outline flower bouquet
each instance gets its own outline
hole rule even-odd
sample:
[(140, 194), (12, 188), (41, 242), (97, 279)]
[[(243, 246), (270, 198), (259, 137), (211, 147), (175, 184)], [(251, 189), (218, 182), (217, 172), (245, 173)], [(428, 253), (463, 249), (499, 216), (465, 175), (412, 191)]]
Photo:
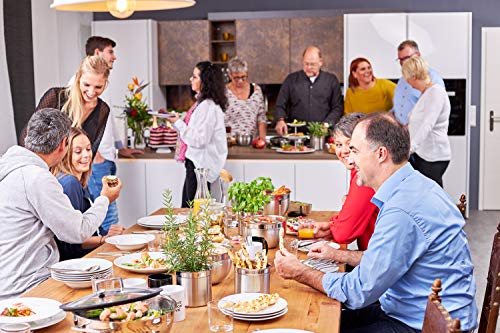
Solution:
[(128, 126), (132, 131), (134, 135), (134, 144), (136, 148), (144, 147), (145, 145), (144, 131), (146, 127), (151, 126), (152, 122), (151, 116), (148, 112), (148, 106), (145, 101), (142, 100), (142, 94), (141, 92), (149, 83), (142, 84), (135, 76), (132, 83), (128, 84), (129, 95), (125, 96), (125, 100), (126, 104), (124, 108)]

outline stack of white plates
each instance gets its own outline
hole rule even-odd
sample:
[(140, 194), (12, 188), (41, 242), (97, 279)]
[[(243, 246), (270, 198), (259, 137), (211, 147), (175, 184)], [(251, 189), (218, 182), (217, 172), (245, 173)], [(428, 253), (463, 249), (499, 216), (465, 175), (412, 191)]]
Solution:
[[(157, 229), (163, 229), (165, 222), (165, 215), (154, 215), (152, 216), (148, 216), (138, 219), (137, 224), (144, 227), (148, 228)], [(176, 224), (181, 224), (186, 222), (188, 216), (179, 214), (175, 216), (176, 218)]]
[(15, 306), (15, 304), (20, 303), (28, 307), (32, 310), (32, 314), (29, 316), (15, 317), (0, 316), (0, 327), (6, 324), (13, 324), (26, 323), (30, 325), (32, 330), (43, 328), (53, 325), (63, 320), (66, 316), (66, 312), (61, 310), (59, 307), (61, 303), (55, 300), (46, 298), (42, 298), (22, 297), (24, 298), (8, 299), (0, 301), (0, 310), (8, 307), (10, 308)]
[(224, 308), (224, 305), (228, 303), (237, 303), (246, 301), (250, 301), (256, 299), (260, 296), (265, 295), (260, 293), (242, 293), (238, 294), (234, 294), (223, 298), (219, 301), (219, 307), (221, 310), (223, 312), (230, 315), (232, 314), (234, 319), (249, 321), (262, 321), (277, 318), (287, 313), (288, 309), (286, 300), (280, 297), (277, 302), (273, 305), (266, 308), (258, 312), (250, 313), (245, 313), (235, 312), (233, 313), (230, 309)]
[[(91, 280), (92, 276), (97, 276), (111, 274), (113, 273), (113, 264), (109, 260), (94, 258), (83, 258), (79, 259), (73, 259), (60, 262), (53, 265), (51, 272), (51, 277), (55, 280), (63, 282), (70, 287), (76, 289), (90, 288), (92, 285)], [(93, 266), (99, 266), (99, 268), (91, 271), (86, 273), (85, 269)], [(59, 271), (56, 269), (73, 269), (76, 271)]]

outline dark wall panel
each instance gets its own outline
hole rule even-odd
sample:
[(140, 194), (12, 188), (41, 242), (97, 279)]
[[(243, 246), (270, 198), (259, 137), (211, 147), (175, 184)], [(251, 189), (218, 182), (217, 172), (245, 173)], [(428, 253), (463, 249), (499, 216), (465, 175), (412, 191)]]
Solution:
[(27, 123), (33, 111), (33, 106), (35, 102), (34, 76), (33, 57), (32, 25), (31, 12), (31, 0), (18, 0), (14, 1), (4, 1), (4, 29), (6, 49), (6, 55), (10, 82), (16, 132), (18, 138), (22, 129)]

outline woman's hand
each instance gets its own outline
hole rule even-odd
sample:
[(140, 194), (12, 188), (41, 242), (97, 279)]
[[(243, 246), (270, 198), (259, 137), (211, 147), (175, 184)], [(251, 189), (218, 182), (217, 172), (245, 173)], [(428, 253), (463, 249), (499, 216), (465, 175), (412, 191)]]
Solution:
[(180, 120), (180, 114), (176, 113), (171, 113), (171, 116), (170, 116), (166, 118), (165, 119), (172, 124), (176, 122), (179, 118)]
[(332, 236), (330, 230), (330, 222), (307, 222), (299, 225), (299, 229), (308, 228), (313, 228), (314, 238), (332, 238)]

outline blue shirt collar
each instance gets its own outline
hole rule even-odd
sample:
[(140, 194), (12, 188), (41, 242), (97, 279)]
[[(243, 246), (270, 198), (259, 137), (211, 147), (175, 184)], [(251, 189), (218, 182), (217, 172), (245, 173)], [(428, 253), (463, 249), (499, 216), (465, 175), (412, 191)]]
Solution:
[(384, 182), (377, 191), (372, 198), (371, 201), (374, 204), (380, 209), (381, 209), (384, 203), (389, 200), (393, 193), (396, 187), (407, 177), (414, 172), (414, 168), (409, 164), (411, 163), (407, 163), (399, 169)]

